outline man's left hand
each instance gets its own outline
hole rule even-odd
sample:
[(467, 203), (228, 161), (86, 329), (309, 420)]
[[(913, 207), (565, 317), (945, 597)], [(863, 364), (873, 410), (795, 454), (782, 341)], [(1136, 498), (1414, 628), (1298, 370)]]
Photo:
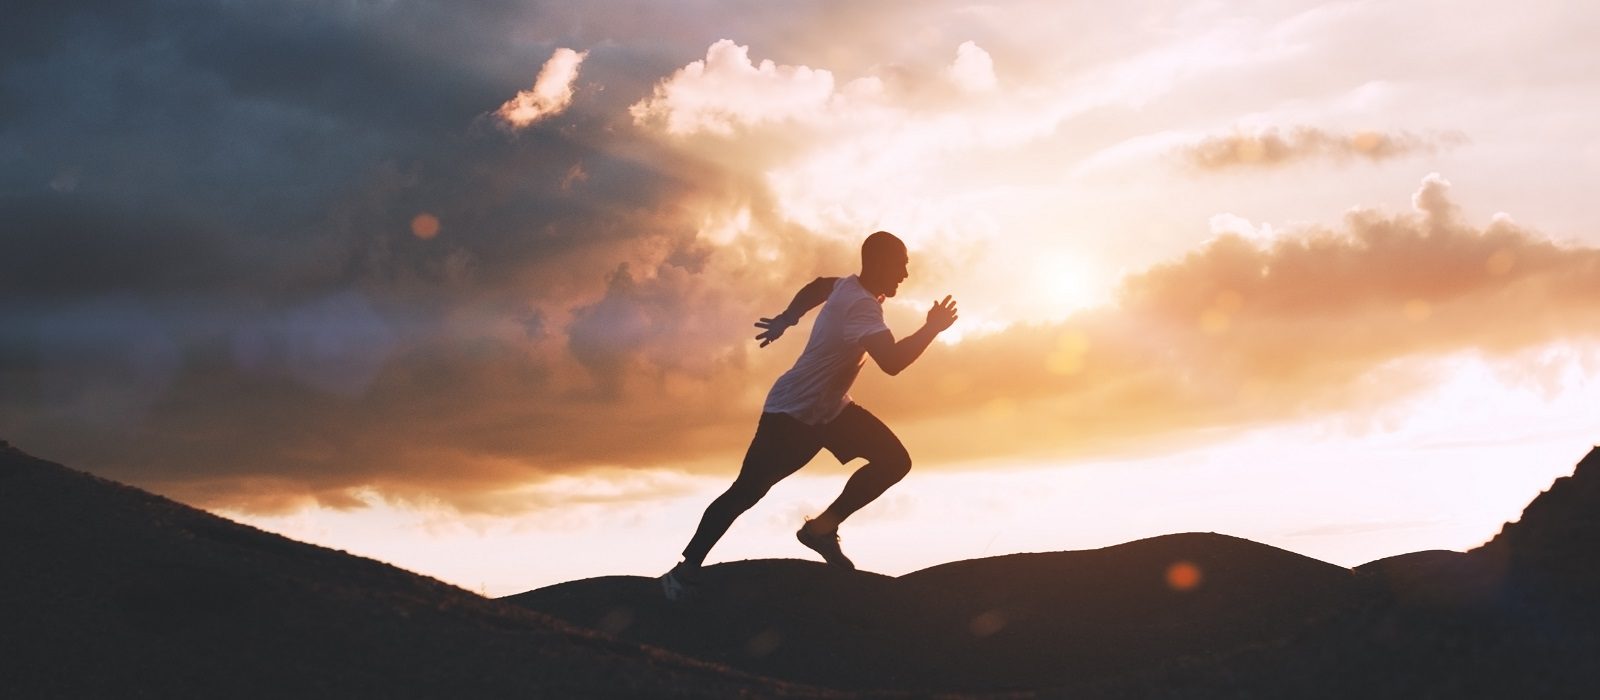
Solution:
[(764, 330), (754, 338), (762, 341), (760, 347), (764, 347), (780, 338), (789, 327), (797, 324), (782, 314), (769, 318), (762, 318), (753, 325)]

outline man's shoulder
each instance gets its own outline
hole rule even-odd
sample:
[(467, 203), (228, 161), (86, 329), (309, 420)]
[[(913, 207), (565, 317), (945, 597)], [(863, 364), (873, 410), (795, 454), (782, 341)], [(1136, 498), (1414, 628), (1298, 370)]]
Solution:
[(858, 297), (872, 298), (871, 294), (863, 287), (855, 274), (847, 277), (838, 278), (834, 285), (830, 300), (836, 299), (852, 301)]
[(841, 283), (828, 300), (828, 305), (836, 307), (841, 311), (859, 313), (865, 312), (867, 307), (862, 305), (870, 304), (871, 308), (881, 312), (882, 305), (878, 298), (858, 285), (853, 285), (854, 288), (846, 288), (845, 284)]

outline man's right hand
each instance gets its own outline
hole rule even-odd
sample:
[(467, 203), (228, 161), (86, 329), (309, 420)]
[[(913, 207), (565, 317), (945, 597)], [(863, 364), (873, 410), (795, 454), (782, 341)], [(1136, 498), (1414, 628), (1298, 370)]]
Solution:
[(937, 333), (949, 328), (958, 318), (956, 303), (948, 294), (942, 301), (938, 302), (927, 312), (926, 325)]
[(760, 347), (765, 347), (782, 336), (786, 329), (797, 324), (782, 314), (769, 318), (762, 318), (753, 325), (764, 330), (754, 338), (761, 341)]

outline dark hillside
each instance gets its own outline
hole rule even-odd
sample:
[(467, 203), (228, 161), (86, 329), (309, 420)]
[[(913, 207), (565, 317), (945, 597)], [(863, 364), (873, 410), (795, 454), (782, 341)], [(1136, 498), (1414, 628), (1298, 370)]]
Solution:
[(268, 534), (135, 489), (36, 459), (8, 446), (0, 448), (0, 640), (0, 695), (7, 697), (465, 697), (724, 696), (808, 694), (805, 689), (754, 678), (664, 652), (623, 643), (384, 564)]
[(1558, 479), (1529, 505), (1519, 521), (1507, 525), (1490, 543), (1466, 553), (1429, 551), (1391, 557), (1356, 567), (1362, 581), (1370, 590), (1364, 603), (1353, 611), (1311, 626), (1280, 643), (1229, 655), (1207, 664), (1189, 664), (1117, 691), (1171, 697), (1353, 697), (1588, 698), (1600, 693), (1600, 551), (1600, 451), (1598, 447), (1578, 464), (1572, 476)]
[[(504, 599), (580, 624), (605, 628), (621, 637), (671, 649), (764, 675), (835, 687), (911, 690), (1009, 690), (1056, 686), (1145, 672), (1172, 659), (1213, 653), (1279, 639), (1354, 604), (1361, 588), (1350, 570), (1245, 540), (1221, 535), (1194, 533), (1153, 538), (1098, 550), (1014, 555), (945, 564), (895, 579), (865, 572), (838, 572), (816, 563), (787, 560), (744, 561), (708, 567), (703, 599), (685, 607), (665, 603), (651, 579), (611, 577), (561, 584)], [(1189, 588), (1173, 587), (1167, 575), (1174, 566), (1189, 567), (1198, 576)]]
[(944, 564), (896, 578), (791, 560), (746, 561), (709, 567), (699, 601), (668, 605), (651, 578), (609, 577), (564, 583), (496, 601), (368, 559), (285, 539), (134, 489), (0, 448), (0, 697), (758, 697), (835, 695), (877, 690), (914, 694), (1015, 692), (1048, 697), (1595, 697), (1600, 679), (1600, 448), (1540, 496), (1491, 542), (1470, 552), (1425, 551), (1390, 557), (1349, 570), (1247, 540), (1209, 533), (1167, 535), (1089, 551), (1020, 554)]

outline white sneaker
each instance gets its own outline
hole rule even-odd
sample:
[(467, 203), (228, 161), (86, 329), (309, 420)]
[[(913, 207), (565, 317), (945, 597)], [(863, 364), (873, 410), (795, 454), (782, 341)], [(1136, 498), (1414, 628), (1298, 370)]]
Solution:
[(684, 564), (680, 563), (658, 579), (665, 598), (670, 602), (683, 602), (693, 597), (698, 588), (698, 571), (690, 572)]

